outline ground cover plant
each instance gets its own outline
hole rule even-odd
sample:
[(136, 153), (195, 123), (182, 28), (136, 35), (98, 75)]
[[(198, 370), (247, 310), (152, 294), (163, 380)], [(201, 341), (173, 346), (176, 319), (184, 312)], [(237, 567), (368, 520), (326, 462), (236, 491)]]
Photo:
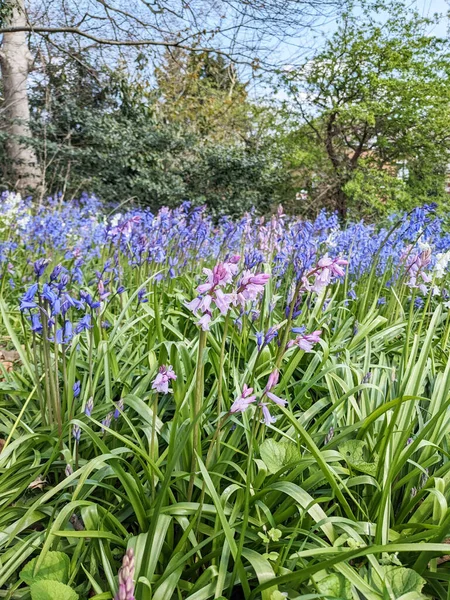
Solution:
[(6, 192), (1, 201), (0, 561), (1, 598), (157, 600), (182, 599), (385, 599), (450, 598), (449, 421), (450, 363), (448, 359), (450, 327), (447, 265), (450, 259), (450, 239), (430, 205), (392, 218), (383, 228), (358, 222), (341, 228), (336, 217), (322, 214), (312, 223), (277, 213), (264, 219), (255, 215), (213, 221), (203, 209), (185, 204), (174, 210), (162, 209), (157, 213), (121, 207), (105, 215), (93, 197), (66, 204), (57, 197), (40, 209)]

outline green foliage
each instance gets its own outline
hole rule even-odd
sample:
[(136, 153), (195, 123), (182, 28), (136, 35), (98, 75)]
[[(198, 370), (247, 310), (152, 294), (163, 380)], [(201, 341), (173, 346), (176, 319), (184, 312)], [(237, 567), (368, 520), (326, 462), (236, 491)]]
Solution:
[[(360, 165), (355, 171), (350, 180), (344, 185), (343, 190), (350, 205), (358, 208), (359, 214), (370, 219), (373, 215), (386, 216), (398, 209), (407, 210), (411, 209), (416, 205), (414, 195), (419, 192), (415, 186), (409, 187), (407, 182), (396, 174), (396, 169), (390, 172), (386, 170), (375, 168), (365, 164), (365, 161), (361, 161)], [(439, 180), (433, 179), (431, 185), (443, 187), (442, 178)]]
[(300, 453), (295, 444), (287, 440), (283, 440), (278, 442), (273, 439), (267, 439), (260, 445), (260, 454), (270, 473), (276, 473), (283, 468), (288, 466), (292, 467), (300, 461), (301, 457)]
[(374, 572), (374, 580), (381, 590), (383, 589), (394, 595), (395, 598), (400, 598), (408, 594), (414, 594), (414, 597), (418, 599), (427, 597), (420, 593), (427, 582), (413, 570), (399, 566), (391, 565), (382, 567), (381, 576)]
[(222, 55), (189, 52), (179, 49), (167, 51), (161, 64), (155, 71), (157, 86), (155, 93), (158, 101), (157, 111), (169, 122), (178, 124), (204, 141), (214, 141), (218, 143), (240, 143), (249, 136), (254, 128), (252, 106), (249, 102), (245, 84), (240, 81), (235, 65), (226, 61)]
[(57, 581), (51, 580), (42, 580), (32, 584), (30, 589), (31, 595), (31, 600), (78, 600), (79, 597), (77, 593), (68, 586)]
[(328, 598), (334, 598), (342, 600), (352, 600), (353, 598), (351, 587), (351, 583), (341, 574), (330, 574), (321, 579), (316, 584), (319, 591), (322, 595)]
[[(371, 4), (363, 13), (347, 13), (342, 16), (338, 29), (319, 52), (300, 69), (284, 73), (282, 79), (291, 98), (285, 109), (301, 132), (299, 138), (304, 154), (296, 158), (303, 175), (303, 187), (309, 190), (311, 201), (337, 210), (344, 218), (348, 209), (366, 214), (372, 211), (382, 214), (394, 208), (401, 209), (431, 199), (446, 203), (445, 182), (450, 136), (450, 57), (448, 40), (430, 34), (430, 29), (436, 20), (425, 18), (395, 1), (380, 6), (381, 17)], [(314, 166), (308, 165), (310, 152), (321, 157)], [(402, 172), (404, 181), (397, 181), (397, 175)], [(313, 187), (308, 181), (308, 175), (313, 178)]]
[(5, 0), (0, 5), (0, 27), (9, 25), (11, 16), (12, 16), (14, 8), (14, 2)]
[(32, 122), (36, 150), (45, 169), (46, 185), (50, 191), (62, 191), (69, 196), (85, 190), (111, 202), (123, 202), (130, 198), (155, 210), (162, 205), (175, 206), (186, 199), (196, 204), (208, 204), (215, 213), (239, 214), (255, 206), (263, 213), (287, 193), (289, 177), (282, 170), (282, 150), (273, 141), (268, 111), (249, 103), (244, 85), (239, 81), (233, 65), (218, 57), (181, 52), (167, 59), (156, 71), (156, 86), (138, 72), (132, 79), (125, 69), (115, 71), (90, 68), (87, 55), (80, 56), (73, 50), (73, 56), (43, 65), (46, 77), (37, 80), (31, 90)]
[(38, 558), (33, 559), (24, 567), (20, 573), (20, 578), (26, 583), (31, 586), (35, 581), (46, 580), (52, 580), (67, 584), (69, 577), (69, 572), (70, 560), (67, 554), (53, 551), (46, 554), (38, 569), (36, 571), (36, 566), (38, 562)]
[(377, 472), (378, 464), (378, 456), (375, 454), (373, 463), (366, 461), (364, 455), (367, 446), (367, 442), (362, 440), (347, 440), (338, 447), (339, 451), (349, 466), (359, 471), (375, 476)]

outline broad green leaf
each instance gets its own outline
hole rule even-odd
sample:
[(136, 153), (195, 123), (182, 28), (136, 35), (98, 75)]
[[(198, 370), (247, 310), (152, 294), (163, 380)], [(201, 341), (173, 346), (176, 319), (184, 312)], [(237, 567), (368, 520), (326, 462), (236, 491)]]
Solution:
[(396, 598), (410, 592), (421, 592), (426, 582), (421, 576), (412, 569), (396, 566), (388, 566), (384, 568), (386, 581), (389, 583)]
[(330, 598), (338, 598), (344, 600), (351, 600), (353, 599), (350, 581), (341, 574), (332, 573), (315, 583), (320, 593)]
[(380, 591), (384, 591), (387, 589), (390, 593), (394, 594), (395, 598), (399, 598), (411, 593), (417, 598), (422, 598), (421, 591), (426, 582), (420, 575), (411, 569), (394, 565), (382, 566), (384, 576), (382, 581), (380, 574), (374, 571), (372, 573), (373, 581)]
[(38, 556), (27, 563), (20, 573), (20, 578), (28, 585), (30, 585), (37, 581), (44, 580), (52, 580), (63, 583), (67, 583), (69, 576), (69, 572), (70, 560), (67, 554), (62, 552), (50, 551), (46, 555), (37, 573), (33, 573), (38, 559)]
[(355, 469), (370, 475), (375, 476), (377, 472), (378, 457), (376, 456), (373, 462), (366, 461), (364, 454), (366, 447), (366, 442), (362, 440), (348, 440), (339, 445), (339, 451), (349, 466)]
[(77, 593), (67, 585), (53, 580), (44, 580), (33, 583), (30, 589), (32, 600), (78, 600), (79, 597)]
[(288, 440), (278, 442), (272, 439), (267, 439), (260, 445), (260, 453), (262, 458), (270, 473), (274, 474), (284, 467), (291, 465), (296, 465), (301, 460), (301, 456), (296, 445)]

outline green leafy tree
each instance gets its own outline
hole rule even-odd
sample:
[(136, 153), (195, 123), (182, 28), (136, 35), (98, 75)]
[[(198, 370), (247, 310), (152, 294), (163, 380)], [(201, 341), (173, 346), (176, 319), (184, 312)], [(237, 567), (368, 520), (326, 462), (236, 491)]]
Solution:
[(166, 73), (161, 66), (157, 75), (161, 86), (149, 81), (139, 72), (131, 78), (125, 68), (120, 70), (94, 69), (85, 55), (72, 53), (63, 60), (59, 56), (45, 64), (45, 76), (37, 81), (31, 92), (33, 138), (48, 189), (62, 191), (69, 196), (76, 196), (82, 191), (90, 191), (106, 201), (122, 201), (130, 198), (155, 210), (162, 205), (174, 206), (186, 199), (196, 204), (208, 204), (215, 213), (240, 213), (253, 207), (263, 211), (282, 199), (286, 187), (280, 157), (280, 150), (274, 142), (268, 112), (248, 102), (244, 84), (228, 79), (229, 65), (205, 55), (200, 64), (197, 57), (182, 55), (189, 65), (188, 71), (181, 67), (182, 63), (171, 63), (172, 72)]
[[(300, 68), (283, 74), (283, 81), (290, 96), (286, 108), (295, 124), (291, 138), (298, 141), (304, 155), (297, 156), (295, 168), (300, 172), (314, 204), (335, 209), (345, 219), (349, 208), (381, 212), (432, 198), (438, 201), (445, 197), (444, 184), (450, 146), (450, 60), (448, 40), (429, 34), (436, 19), (424, 18), (412, 10), (405, 16), (405, 5), (392, 2), (388, 7), (388, 19), (383, 12), (383, 21), (377, 21), (377, 14), (367, 9), (363, 15), (348, 13), (343, 16), (335, 33), (320, 51)], [(311, 169), (311, 154), (315, 163)]]
[(231, 62), (225, 60), (223, 56), (209, 53), (196, 53), (178, 49), (177, 51), (167, 50), (161, 63), (155, 71), (157, 86), (156, 91), (159, 113), (171, 122), (181, 124), (186, 130), (202, 136), (203, 138), (220, 142), (242, 141), (251, 136), (253, 111), (247, 95), (247, 84), (240, 81), (235, 65)]

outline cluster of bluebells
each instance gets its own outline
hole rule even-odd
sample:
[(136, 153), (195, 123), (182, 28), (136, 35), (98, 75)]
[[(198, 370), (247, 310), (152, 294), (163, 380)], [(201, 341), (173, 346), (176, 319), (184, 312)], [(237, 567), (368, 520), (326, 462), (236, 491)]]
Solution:
[[(294, 316), (299, 313), (302, 293), (311, 292), (320, 293), (334, 278), (342, 278), (346, 264), (341, 257), (348, 256), (349, 298), (355, 297), (352, 283), (371, 271), (376, 256), (376, 270), (381, 274), (392, 267), (393, 277), (390, 282), (406, 273), (405, 283), (423, 293), (429, 290), (429, 281), (441, 279), (450, 261), (450, 234), (445, 234), (441, 220), (436, 217), (434, 204), (418, 208), (405, 215), (394, 215), (385, 228), (363, 222), (349, 223), (343, 228), (335, 215), (321, 212), (315, 220), (309, 221), (286, 215), (281, 207), (271, 216), (261, 217), (251, 210), (239, 219), (224, 217), (215, 222), (204, 207), (193, 206), (186, 202), (174, 209), (162, 208), (156, 214), (145, 208), (134, 208), (105, 218), (101, 211), (101, 204), (95, 197), (84, 195), (78, 200), (63, 203), (58, 195), (36, 209), (29, 200), (12, 193), (3, 192), (0, 205), (0, 275), (12, 289), (26, 290), (19, 304), (34, 332), (41, 334), (47, 329), (49, 338), (68, 345), (74, 335), (92, 327), (93, 314), (124, 291), (129, 282), (124, 280), (120, 265), (126, 262), (133, 268), (143, 268), (158, 281), (176, 278), (187, 270), (195, 271), (198, 266), (216, 265), (206, 271), (207, 280), (198, 286), (198, 295), (190, 304), (191, 310), (199, 315), (200, 326), (207, 330), (216, 310), (224, 315), (231, 307), (237, 310), (236, 322), (239, 326), (245, 311), (254, 322), (258, 317), (258, 308), (253, 305), (263, 289), (270, 272), (274, 289), (294, 283), (288, 305), (294, 300)], [(30, 258), (31, 277), (16, 267), (15, 253), (23, 249)], [(147, 291), (142, 287), (137, 295), (137, 305), (148, 302)], [(97, 270), (91, 271), (92, 265), (101, 262), (104, 248), (110, 258)], [(50, 259), (57, 254), (62, 261), (48, 273)], [(435, 286), (433, 293), (445, 295), (446, 291)], [(105, 318), (102, 323), (106, 329), (109, 325)]]
[[(155, 264), (163, 277), (176, 277), (191, 260), (212, 262), (222, 251), (231, 256), (243, 251), (245, 269), (251, 270), (264, 262), (274, 263), (274, 278), (280, 282), (291, 264), (299, 279), (316, 263), (318, 256), (327, 253), (332, 258), (342, 255), (351, 255), (351, 274), (361, 275), (371, 269), (374, 254), (379, 254), (379, 268), (382, 273), (390, 261), (398, 264), (407, 244), (417, 245), (419, 238), (441, 254), (450, 249), (450, 236), (443, 234), (441, 221), (435, 217), (433, 204), (419, 208), (406, 215), (397, 215), (391, 218), (392, 223), (383, 228), (361, 222), (351, 223), (344, 228), (340, 226), (336, 215), (323, 212), (312, 222), (285, 215), (280, 207), (275, 215), (264, 218), (251, 212), (236, 221), (223, 216), (217, 225), (203, 207), (192, 207), (187, 201), (175, 209), (162, 208), (156, 215), (147, 209), (133, 208), (126, 213), (115, 213), (108, 219), (102, 216), (100, 201), (94, 197), (84, 195), (78, 200), (63, 203), (59, 197), (49, 198), (46, 204), (32, 211), (30, 199), (23, 200), (16, 194), (5, 192), (1, 195), (0, 210), (0, 227), (16, 234), (18, 241), (11, 241), (11, 236), (0, 246), (0, 260), (5, 263), (19, 241), (25, 244), (28, 252), (37, 256), (48, 250), (61, 250), (71, 259), (99, 257), (103, 246), (126, 254), (131, 264), (139, 266), (145, 263)], [(390, 225), (394, 225), (391, 235), (386, 239)]]
[(411, 288), (419, 288), (422, 293), (427, 294), (427, 286), (432, 280), (429, 273), (427, 273), (427, 269), (431, 262), (431, 248), (427, 247), (419, 252), (414, 252), (412, 247), (408, 246), (401, 258), (403, 264), (404, 262), (407, 281), (407, 285)]
[[(81, 280), (77, 274), (83, 261), (79, 259), (74, 262), (74, 266), (70, 271), (61, 264), (57, 264), (49, 273), (47, 278), (43, 277), (46, 273), (49, 263), (48, 259), (40, 258), (33, 263), (33, 281), (21, 297), (19, 306), (20, 310), (28, 318), (32, 332), (39, 334), (46, 333), (48, 340), (67, 345), (71, 343), (74, 335), (90, 330), (93, 326), (92, 319), (105, 305), (112, 293), (112, 288), (118, 277), (117, 256), (114, 261), (108, 258), (101, 271), (96, 271), (92, 282), (98, 291), (94, 295), (78, 286)], [(119, 285), (115, 290), (115, 294), (121, 294), (125, 288)]]
[(240, 256), (234, 255), (226, 261), (215, 265), (212, 270), (204, 267), (203, 271), (208, 280), (197, 287), (198, 296), (186, 305), (192, 312), (201, 314), (198, 324), (203, 330), (207, 331), (213, 316), (213, 306), (217, 308), (222, 315), (226, 315), (231, 307), (236, 307), (243, 313), (248, 302), (252, 302), (258, 299), (264, 291), (265, 286), (270, 278), (270, 274), (262, 273), (253, 273), (246, 269), (238, 277)]
[(276, 405), (284, 407), (288, 402), (276, 395), (273, 391), (279, 380), (279, 369), (274, 369), (269, 377), (263, 392), (259, 398), (253, 392), (253, 388), (249, 388), (245, 383), (243, 386), (242, 392), (238, 398), (232, 404), (229, 411), (231, 414), (241, 412), (245, 412), (250, 405), (256, 403), (262, 412), (263, 421), (267, 426), (273, 423), (277, 420), (271, 413), (269, 400)]
[(155, 378), (152, 383), (152, 389), (156, 390), (157, 392), (165, 394), (169, 393), (169, 384), (171, 380), (176, 380), (177, 377), (171, 365), (161, 365)]
[(297, 282), (293, 282), (290, 288), (285, 309), (286, 317), (292, 316), (293, 319), (297, 318), (302, 312), (301, 307), (304, 295), (308, 293), (320, 295), (337, 278), (341, 278), (345, 276), (345, 272), (343, 268), (349, 264), (346, 259), (340, 257), (330, 258), (327, 254), (318, 260), (317, 264), (313, 265), (297, 279)]
[[(294, 292), (289, 300), (286, 312), (287, 322), (285, 326), (288, 334), (295, 335), (294, 339), (288, 339), (286, 344), (279, 351), (279, 357), (282, 358), (283, 354), (291, 348), (296, 347), (306, 353), (313, 352), (313, 347), (321, 341), (322, 329), (307, 333), (305, 326), (291, 327), (291, 319), (296, 317), (302, 312), (299, 308), (302, 296), (305, 292), (321, 294), (332, 281), (333, 277), (342, 277), (346, 274), (342, 267), (348, 265), (348, 260), (339, 257), (331, 259), (326, 255), (298, 281)], [(275, 394), (273, 389), (277, 386), (279, 379), (279, 369), (275, 367), (269, 377), (263, 392), (259, 398), (253, 393), (253, 389), (244, 384), (241, 395), (233, 402), (229, 413), (245, 412), (251, 404), (257, 403), (262, 412), (263, 422), (267, 425), (274, 423), (276, 419), (270, 412), (271, 404), (283, 407), (287, 404), (286, 400)], [(257, 347), (259, 352), (274, 339), (278, 338), (281, 324), (272, 326), (265, 332), (256, 332)], [(284, 341), (288, 336), (281, 329)]]

